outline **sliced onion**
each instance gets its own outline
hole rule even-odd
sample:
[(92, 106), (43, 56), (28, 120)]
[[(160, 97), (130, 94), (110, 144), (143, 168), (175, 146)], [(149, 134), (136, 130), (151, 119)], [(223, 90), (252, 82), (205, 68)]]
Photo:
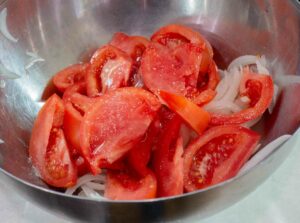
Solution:
[(99, 175), (95, 176), (90, 174), (87, 174), (81, 177), (77, 180), (77, 184), (72, 187), (68, 188), (65, 192), (65, 193), (70, 195), (74, 193), (77, 189), (83, 185), (88, 182), (97, 181), (102, 183), (102, 185), (105, 181), (105, 176), (101, 175)]
[(208, 112), (224, 114), (228, 114), (238, 112), (242, 110), (243, 109), (236, 104), (228, 101), (219, 100), (221, 101), (212, 102), (203, 107), (205, 108), (204, 109), (208, 111)]
[(277, 101), (279, 94), (279, 88), (275, 83), (274, 85), (274, 90), (273, 97), (271, 103), (268, 108), (269, 113), (271, 114), (273, 111)]
[(238, 174), (238, 175), (242, 175), (246, 172), (247, 172), (258, 164), (262, 161), (267, 157), (292, 136), (290, 135), (285, 135), (278, 137), (278, 138), (271, 142), (263, 148), (258, 151), (241, 169)]
[(229, 70), (229, 71), (233, 69), (233, 68), (237, 68), (242, 67), (247, 65), (256, 64), (258, 58), (259, 58), (258, 56), (250, 55), (243, 55), (245, 56), (241, 56), (233, 60), (229, 65), (227, 70)]
[(0, 144), (4, 144), (5, 143), (4, 140), (0, 139)]
[(242, 126), (249, 128), (253, 126), (259, 122), (262, 116), (261, 116), (257, 118), (249, 121), (245, 123), (242, 124)]
[(7, 25), (7, 20), (6, 22), (7, 14), (7, 8), (4, 8), (0, 13), (0, 32), (9, 40), (13, 42), (17, 42), (19, 40), (12, 36), (12, 35), (9, 31)]
[(92, 182), (87, 182), (85, 185), (90, 188), (98, 191), (104, 191), (105, 187), (105, 184), (98, 183)]
[(31, 68), (35, 63), (39, 62), (43, 62), (46, 60), (37, 55), (37, 53), (32, 52), (28, 52), (27, 50), (26, 54), (30, 57), (28, 64), (25, 66), (25, 70), (27, 70)]

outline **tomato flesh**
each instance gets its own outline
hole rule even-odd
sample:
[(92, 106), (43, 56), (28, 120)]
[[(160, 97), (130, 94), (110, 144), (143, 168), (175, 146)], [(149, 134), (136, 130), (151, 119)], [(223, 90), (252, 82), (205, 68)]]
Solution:
[(66, 142), (62, 127), (64, 112), (64, 106), (60, 98), (55, 94), (49, 98), (39, 113), (34, 124), (29, 147), (29, 154), (34, 165), (40, 174), (43, 180), (54, 187), (68, 187), (74, 185), (77, 179), (77, 171), (75, 166), (72, 161), (68, 146)]
[(158, 99), (150, 93), (141, 89), (126, 87), (128, 88), (121, 88), (97, 98), (97, 101), (89, 111), (85, 115), (81, 127), (81, 145), (82, 153), (91, 166), (93, 174), (100, 173), (99, 164), (102, 160), (112, 163), (123, 156), (126, 153), (141, 139), (147, 130), (160, 106)]
[(243, 164), (249, 159), (259, 140), (259, 135), (252, 130), (239, 126), (218, 126), (209, 129), (187, 147), (184, 153), (184, 186), (187, 191), (192, 191), (205, 188), (212, 185), (219, 183), (236, 175)]
[(215, 114), (217, 113), (212, 114), (211, 123), (213, 125), (240, 124), (254, 119), (262, 115), (269, 106), (272, 100), (273, 95), (274, 91), (273, 82), (271, 77), (267, 75), (253, 74), (245, 74), (241, 84), (240, 93), (241, 96), (245, 96), (249, 97), (250, 101), (249, 107), (239, 112), (231, 114)]
[(132, 173), (127, 171), (116, 171), (109, 170), (107, 173), (106, 184), (104, 196), (110, 199), (115, 200), (138, 200), (155, 198), (156, 194), (157, 185), (156, 178), (152, 171), (148, 170), (148, 174), (144, 177), (138, 177)]
[(91, 59), (91, 65), (89, 71), (86, 76), (87, 86), (87, 96), (92, 97), (98, 96), (102, 93), (105, 93), (120, 87), (126, 86), (129, 78), (132, 67), (132, 61), (130, 57), (124, 52), (115, 47), (110, 45), (107, 45), (102, 47), (96, 51)]
[(58, 72), (53, 78), (53, 83), (57, 88), (59, 91), (63, 92), (69, 87), (76, 83), (84, 82), (85, 80), (85, 76), (89, 68), (89, 64), (87, 63), (85, 64), (78, 64), (72, 65)]

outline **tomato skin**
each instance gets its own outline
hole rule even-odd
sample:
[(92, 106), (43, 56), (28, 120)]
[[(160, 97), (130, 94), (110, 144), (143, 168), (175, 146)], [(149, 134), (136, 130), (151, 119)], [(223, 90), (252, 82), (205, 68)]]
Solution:
[(139, 63), (142, 55), (149, 42), (150, 41), (141, 36), (130, 36), (124, 33), (118, 32), (116, 33), (115, 33), (111, 40), (109, 44), (118, 48), (127, 53), (138, 66)]
[(208, 126), (210, 122), (211, 118), (209, 113), (186, 98), (178, 95), (172, 94), (168, 92), (162, 91), (158, 91), (158, 95), (162, 102), (164, 104), (173, 111), (175, 112), (183, 118), (189, 126), (193, 128), (198, 134), (202, 133)]
[(131, 72), (132, 66), (132, 61), (130, 57), (124, 52), (113, 46), (109, 45), (105, 45), (97, 50), (92, 57), (90, 62), (91, 64), (89, 71), (86, 76), (87, 90), (87, 96), (92, 97), (98, 96), (102, 93), (100, 92), (105, 93), (120, 87), (126, 86)]
[(93, 106), (84, 116), (80, 131), (81, 137), (81, 145), (82, 153), (85, 158), (90, 164), (93, 174), (98, 174), (100, 171), (99, 165), (103, 160), (112, 163), (126, 154), (144, 135), (155, 116), (157, 111), (161, 106), (157, 98), (150, 93), (144, 90), (130, 87), (121, 88), (103, 95), (97, 98), (97, 102)]
[(254, 119), (262, 115), (271, 103), (274, 91), (273, 82), (271, 77), (267, 75), (253, 74), (245, 74), (243, 79), (241, 83), (241, 88), (240, 93), (243, 97), (244, 95), (249, 97), (251, 101), (250, 103), (250, 107), (236, 113), (227, 115), (223, 114), (214, 114), (216, 113), (211, 114), (211, 124), (214, 125), (240, 124)]
[(206, 73), (210, 63), (213, 57), (213, 50), (210, 44), (201, 34), (186, 26), (184, 26), (177, 24), (172, 24), (162, 27), (156, 32), (152, 35), (151, 40), (153, 42), (157, 42), (170, 48), (174, 48), (177, 47), (182, 44), (191, 43), (199, 46), (202, 50), (203, 51), (202, 56), (200, 68), (200, 72), (202, 73)]
[(148, 174), (144, 177), (140, 178), (135, 176), (131, 173), (124, 171), (116, 171), (108, 170), (107, 173), (106, 184), (104, 196), (110, 199), (115, 200), (136, 200), (151, 199), (156, 197), (157, 184), (155, 175), (153, 174), (151, 170), (148, 170)]
[(40, 174), (42, 179), (47, 183), (55, 187), (69, 187), (75, 184), (77, 179), (77, 172), (76, 167), (72, 162), (70, 153), (62, 129), (64, 110), (64, 106), (60, 98), (54, 93), (46, 102), (39, 112), (34, 124), (30, 141), (29, 150), (29, 154), (33, 164)]
[(89, 68), (89, 63), (84, 63), (86, 64), (75, 64), (65, 68), (57, 73), (55, 75), (53, 78), (53, 83), (59, 91), (64, 92), (66, 89), (74, 84), (82, 82), (86, 81), (85, 80), (85, 76)]
[(131, 168), (133, 168), (139, 175), (143, 177), (147, 175), (148, 173), (148, 168), (147, 166), (150, 160), (151, 156), (152, 149), (155, 144), (157, 140), (157, 137), (161, 129), (160, 128), (160, 123), (157, 117), (157, 121), (155, 118), (154, 120), (151, 124), (146, 133), (144, 138), (134, 146), (134, 148), (129, 151), (128, 158), (128, 162)]
[(76, 83), (68, 87), (65, 91), (62, 98), (65, 104), (66, 103), (70, 101), (72, 96), (76, 93), (78, 93), (82, 95), (86, 95), (86, 83), (84, 82), (78, 82), (80, 83)]
[(184, 187), (189, 192), (216, 184), (226, 180), (236, 175), (244, 163), (248, 160), (256, 146), (260, 138), (258, 134), (251, 130), (240, 126), (229, 125), (227, 126), (220, 126), (212, 127), (201, 135), (187, 147), (184, 153)]
[(181, 137), (179, 137), (179, 131), (181, 126), (182, 120), (178, 115), (174, 114), (166, 114), (162, 117), (164, 122), (161, 132), (157, 146), (156, 150), (154, 151), (153, 164), (156, 176), (157, 176), (158, 191), (157, 193), (158, 197), (164, 197), (178, 195), (183, 193), (183, 157), (182, 159), (183, 151), (183, 141)]

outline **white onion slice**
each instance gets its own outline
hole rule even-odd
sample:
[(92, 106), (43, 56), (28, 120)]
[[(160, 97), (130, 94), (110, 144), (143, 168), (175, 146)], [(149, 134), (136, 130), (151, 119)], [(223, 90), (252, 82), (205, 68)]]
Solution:
[(92, 182), (87, 182), (85, 185), (90, 188), (96, 190), (100, 191), (104, 191), (105, 189), (105, 184), (98, 183)]
[(95, 176), (90, 174), (87, 174), (81, 177), (77, 180), (77, 184), (72, 187), (68, 188), (65, 192), (65, 193), (70, 195), (74, 193), (77, 189), (83, 185), (88, 182), (95, 181), (97, 181), (103, 183), (105, 182), (105, 176), (101, 175), (99, 175)]
[(25, 70), (27, 70), (31, 68), (35, 63), (39, 62), (43, 62), (46, 60), (37, 55), (37, 53), (32, 52), (28, 52), (27, 50), (26, 54), (30, 57), (28, 64), (25, 66)]
[(7, 20), (6, 22), (7, 14), (7, 8), (4, 8), (0, 13), (0, 32), (9, 40), (13, 42), (17, 42), (19, 40), (12, 36), (12, 35), (9, 31), (7, 25)]
[(256, 64), (257, 59), (259, 58), (258, 56), (250, 55), (243, 55), (245, 56), (241, 56), (233, 60), (229, 65), (227, 70), (229, 70), (229, 71), (233, 69), (234, 68), (240, 68), (238, 67), (243, 66), (241, 67), (252, 64)]
[(269, 113), (271, 114), (273, 111), (277, 101), (279, 94), (279, 88), (275, 83), (274, 85), (274, 90), (273, 97), (271, 103), (268, 108)]
[(259, 118), (254, 119), (242, 124), (242, 126), (249, 128), (253, 126), (259, 122), (262, 116), (257, 117)]
[(267, 157), (274, 151), (291, 137), (291, 135), (285, 135), (281, 136), (271, 142), (263, 148), (258, 151), (240, 170), (238, 174), (239, 175), (241, 175), (248, 171), (254, 167), (262, 161)]
[(213, 101), (210, 103), (204, 106), (204, 109), (208, 111), (208, 112), (224, 114), (228, 114), (238, 112), (242, 110), (243, 109), (236, 104), (228, 101), (219, 100), (221, 101)]
[(0, 144), (4, 144), (5, 143), (4, 140), (0, 139)]

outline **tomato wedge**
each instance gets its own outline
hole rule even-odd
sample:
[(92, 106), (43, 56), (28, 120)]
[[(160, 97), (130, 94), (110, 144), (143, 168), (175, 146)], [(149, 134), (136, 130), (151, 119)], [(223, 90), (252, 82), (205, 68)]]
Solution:
[(152, 149), (155, 144), (157, 140), (157, 137), (160, 131), (160, 124), (159, 120), (154, 119), (147, 131), (143, 139), (134, 146), (134, 148), (129, 151), (128, 158), (128, 162), (131, 167), (141, 176), (146, 176), (148, 173), (148, 168), (147, 166), (150, 160), (151, 156)]
[(188, 27), (177, 24), (170, 24), (172, 25), (168, 25), (161, 28), (156, 32), (152, 35), (151, 40), (153, 42), (157, 42), (161, 44), (170, 48), (175, 48), (182, 44), (191, 43), (199, 46), (202, 50), (202, 58), (200, 68), (200, 72), (202, 73), (206, 73), (209, 66), (213, 57), (213, 51), (211, 46), (209, 42), (199, 33)]
[(201, 134), (208, 126), (210, 122), (210, 115), (209, 113), (186, 98), (178, 95), (172, 94), (164, 91), (160, 91), (159, 90), (158, 95), (164, 104), (173, 111), (175, 112), (183, 118), (190, 126), (191, 127), (199, 134)]
[(30, 157), (34, 166), (38, 171), (45, 182), (55, 187), (69, 187), (75, 184), (77, 179), (77, 172), (76, 167), (72, 162), (68, 146), (65, 139), (64, 133), (62, 129), (64, 110), (64, 106), (62, 100), (55, 94), (47, 100), (45, 104), (39, 112), (34, 124), (30, 141), (29, 152)]
[(84, 82), (78, 82), (80, 83), (76, 83), (68, 87), (65, 91), (62, 98), (65, 104), (66, 103), (70, 101), (72, 96), (76, 93), (78, 93), (82, 95), (86, 95), (86, 83)]
[(87, 96), (92, 97), (98, 96), (102, 93), (100, 92), (105, 93), (109, 91), (113, 90), (117, 88), (127, 86), (127, 82), (129, 78), (132, 67), (132, 61), (130, 57), (124, 52), (113, 46), (109, 45), (105, 45), (97, 50), (92, 57), (90, 61), (91, 65), (86, 77), (87, 85)]
[(237, 124), (241, 124), (254, 119), (262, 115), (269, 106), (272, 100), (274, 90), (272, 78), (267, 75), (254, 74), (250, 73), (246, 73), (243, 78), (240, 89), (240, 95), (248, 97), (250, 100), (249, 107), (239, 112), (232, 114), (217, 114), (213, 113), (211, 117), (211, 124), (214, 125)]
[(107, 173), (106, 184), (104, 196), (110, 199), (115, 200), (138, 200), (155, 198), (156, 194), (157, 185), (156, 178), (152, 171), (148, 170), (148, 174), (142, 178), (135, 176), (134, 174), (127, 171), (118, 171), (108, 170)]
[(130, 150), (144, 135), (155, 116), (157, 111), (160, 107), (160, 103), (156, 97), (150, 93), (144, 90), (131, 87), (124, 88), (120, 88), (99, 97), (91, 109), (84, 115), (84, 119), (82, 123), (80, 132), (81, 136), (81, 145), (82, 153), (87, 161), (90, 163), (93, 174), (98, 174), (100, 171), (99, 165), (103, 160), (112, 163), (120, 158)]
[(55, 74), (55, 75), (53, 78), (53, 83), (59, 91), (63, 92), (69, 87), (76, 83), (82, 82), (85, 80), (85, 76), (89, 68), (89, 63), (85, 63), (83, 64), (75, 64), (68, 67), (62, 70)]
[(157, 147), (154, 152), (153, 163), (154, 168), (157, 179), (158, 189), (157, 195), (160, 197), (172, 196), (182, 194), (183, 192), (183, 157), (182, 159), (183, 151), (183, 140), (179, 135), (179, 131), (181, 126), (182, 120), (178, 115), (174, 114), (167, 114), (162, 117), (163, 125), (159, 139), (157, 143)]
[(170, 49), (157, 43), (150, 43), (146, 49), (143, 55), (140, 70), (144, 83), (149, 90), (155, 93), (159, 90), (162, 90), (181, 95), (186, 96), (192, 93), (197, 91), (197, 85), (198, 79), (201, 60), (201, 48), (195, 45), (191, 44), (187, 44), (181, 45), (173, 49)]
[(256, 146), (260, 138), (258, 134), (251, 130), (240, 126), (217, 126), (211, 128), (198, 137), (198, 138), (187, 147), (184, 153), (184, 187), (189, 192), (207, 187), (221, 182), (235, 176), (244, 163), (248, 160)]
[(136, 64), (136, 66), (138, 66), (140, 62), (143, 53), (145, 49), (149, 42), (147, 39), (141, 36), (130, 36), (124, 33), (118, 32), (116, 33), (115, 33), (111, 41), (110, 40), (110, 45), (114, 46), (122, 50), (128, 54)]

